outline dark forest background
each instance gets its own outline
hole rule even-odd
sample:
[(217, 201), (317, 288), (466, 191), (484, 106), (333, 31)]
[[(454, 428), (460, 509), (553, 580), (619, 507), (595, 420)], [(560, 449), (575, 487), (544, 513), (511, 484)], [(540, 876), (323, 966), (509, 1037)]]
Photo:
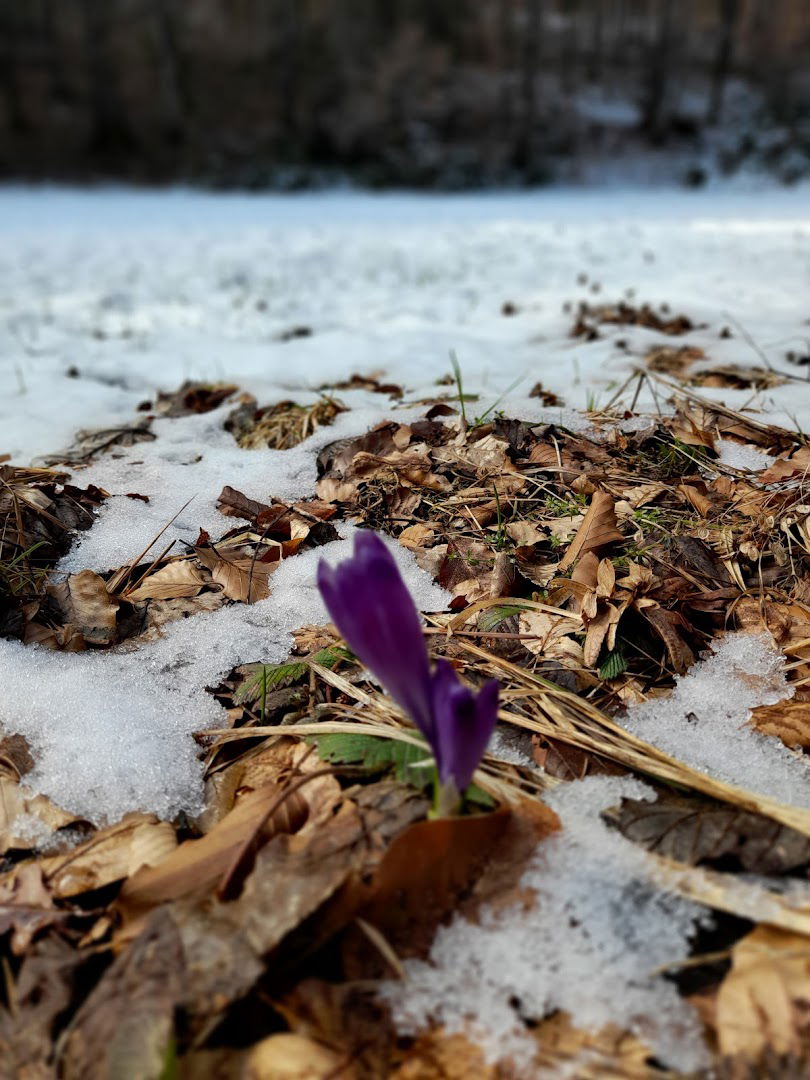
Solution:
[(731, 172), (745, 164), (769, 170), (788, 182), (810, 173), (810, 0), (0, 0), (0, 176), (8, 178), (117, 178), (145, 181), (182, 179), (215, 186), (296, 187), (346, 176), (363, 183), (449, 187), (584, 178), (610, 163), (647, 156), (672, 162), (673, 178), (697, 183), (716, 171)]

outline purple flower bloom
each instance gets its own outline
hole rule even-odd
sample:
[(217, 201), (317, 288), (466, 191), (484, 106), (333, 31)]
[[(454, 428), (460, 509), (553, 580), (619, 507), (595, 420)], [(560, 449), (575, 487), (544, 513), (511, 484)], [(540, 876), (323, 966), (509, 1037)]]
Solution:
[(437, 662), (432, 681), (432, 699), (434, 722), (434, 739), (430, 740), (437, 766), (441, 783), (445, 784), (452, 780), (458, 792), (463, 792), (470, 783), (475, 769), (484, 753), (497, 720), (499, 683), (495, 680), (488, 681), (476, 695), (460, 682), (451, 664), (443, 659)]
[(451, 664), (442, 659), (431, 674), (423, 638), (420, 617), (395, 561), (381, 539), (374, 532), (362, 531), (356, 535), (353, 557), (332, 568), (321, 562), (318, 568), (318, 585), (330, 616), (351, 649), (409, 715), (426, 738), (433, 752), (442, 786), (452, 784), (458, 793), (467, 788), (497, 720), (498, 682), (492, 679), (475, 695), (459, 681)]

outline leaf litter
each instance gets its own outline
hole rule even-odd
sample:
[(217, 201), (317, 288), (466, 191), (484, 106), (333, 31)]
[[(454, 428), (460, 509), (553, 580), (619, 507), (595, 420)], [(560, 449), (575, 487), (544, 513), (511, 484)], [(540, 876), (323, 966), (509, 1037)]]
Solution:
[[(747, 1075), (744, 1069), (781, 1068), (807, 1057), (810, 809), (804, 731), (810, 669), (810, 531), (804, 486), (809, 450), (803, 437), (701, 398), (688, 363), (638, 372), (669, 398), (667, 411), (637, 417), (626, 404), (570, 421), (562, 409), (460, 415), (452, 391), (404, 408), (379, 402), (394, 389), (359, 377), (313, 401), (260, 409), (233, 385), (187, 385), (157, 401), (146, 439), (96, 439), (72, 456), (73, 475), (3, 466), (0, 676), (4, 687), (0, 752), (0, 920), (7, 976), (0, 1012), (0, 1049), (16, 1074), (109, 1077), (125, 1066), (143, 1076), (192, 1075), (209, 1066), (224, 1076), (564, 1076)], [(429, 648), (475, 685), (495, 676), (502, 686), (501, 723), (475, 776), (464, 817), (429, 818), (423, 743), (330, 627), (314, 579), (319, 559), (343, 560), (358, 525), (383, 534), (427, 623)], [(579, 312), (586, 337), (610, 322), (685, 335), (691, 320), (623, 306)]]

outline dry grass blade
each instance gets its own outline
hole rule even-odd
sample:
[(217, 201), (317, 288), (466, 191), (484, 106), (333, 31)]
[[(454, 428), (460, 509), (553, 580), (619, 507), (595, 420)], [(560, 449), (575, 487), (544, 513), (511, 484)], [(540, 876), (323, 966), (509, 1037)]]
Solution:
[(627, 732), (587, 701), (465, 640), (459, 642), (459, 647), (487, 663), (497, 671), (506, 672), (513, 683), (517, 681), (526, 691), (520, 702), (520, 709), (501, 710), (501, 718), (524, 729), (562, 741), (600, 755), (669, 784), (674, 784), (765, 816), (810, 837), (810, 810), (783, 804), (765, 796), (715, 779), (693, 768)]

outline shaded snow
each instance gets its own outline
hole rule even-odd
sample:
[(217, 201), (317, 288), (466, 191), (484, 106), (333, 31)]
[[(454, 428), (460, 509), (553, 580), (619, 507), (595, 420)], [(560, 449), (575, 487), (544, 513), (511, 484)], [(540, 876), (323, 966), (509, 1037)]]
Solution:
[(452, 1032), (467, 1032), (492, 1060), (513, 1058), (526, 1078), (542, 1075), (530, 1062), (535, 1044), (519, 1019), (539, 1019), (560, 1008), (570, 1014), (576, 1027), (595, 1032), (612, 1023), (637, 1035), (668, 1066), (690, 1071), (706, 1064), (700, 1020), (656, 969), (686, 959), (694, 926), (707, 917), (705, 910), (662, 889), (656, 882), (654, 864), (647, 854), (601, 822), (599, 812), (627, 797), (653, 798), (651, 790), (640, 782), (621, 778), (594, 777), (561, 785), (545, 798), (562, 820), (562, 830), (540, 843), (521, 880), (521, 886), (534, 891), (536, 898), (530, 909), (484, 910), (477, 925), (458, 917), (437, 932), (428, 962), (406, 961), (407, 982), (388, 983), (384, 994), (402, 1034), (413, 1034), (431, 1024), (442, 1025)]

